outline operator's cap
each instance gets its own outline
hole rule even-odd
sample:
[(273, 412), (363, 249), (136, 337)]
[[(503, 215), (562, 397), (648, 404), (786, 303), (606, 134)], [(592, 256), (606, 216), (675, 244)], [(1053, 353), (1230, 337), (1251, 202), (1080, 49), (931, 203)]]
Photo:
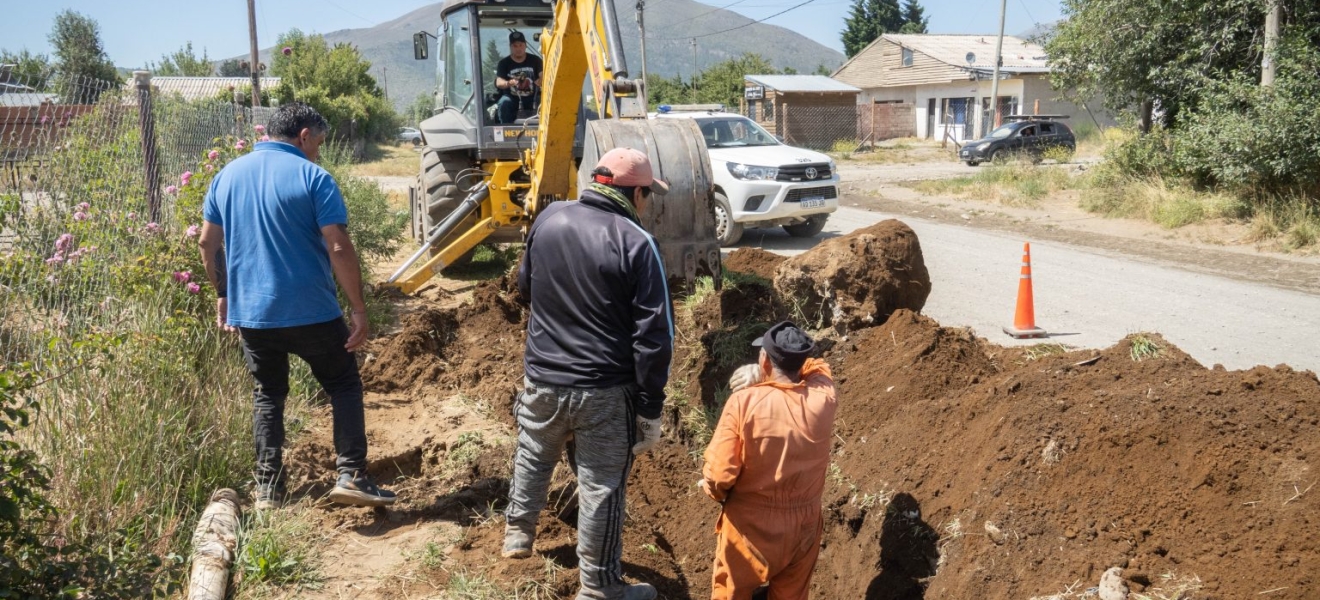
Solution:
[(521, 42), (526, 43), (526, 39), (524, 34), (519, 31), (512, 31), (509, 35), (509, 43), (512, 44), (516, 42)]
[(650, 187), (653, 193), (664, 195), (670, 190), (667, 183), (654, 177), (651, 161), (645, 153), (631, 148), (616, 148), (604, 154), (597, 163), (596, 168), (607, 168), (612, 175), (608, 177), (597, 175), (597, 181), (619, 187)]
[(764, 349), (774, 365), (781, 368), (787, 368), (796, 372), (816, 348), (814, 340), (791, 321), (783, 321), (773, 326), (760, 338), (753, 341), (752, 345)]

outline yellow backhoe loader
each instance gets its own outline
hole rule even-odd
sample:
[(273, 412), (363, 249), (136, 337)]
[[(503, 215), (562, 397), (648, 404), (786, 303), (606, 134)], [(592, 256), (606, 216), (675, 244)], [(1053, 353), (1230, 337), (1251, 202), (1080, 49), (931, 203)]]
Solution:
[[(700, 274), (720, 279), (720, 253), (715, 231), (710, 165), (704, 139), (694, 120), (648, 119), (644, 80), (629, 78), (613, 0), (450, 0), (443, 5), (438, 36), (424, 31), (413, 36), (415, 59), (431, 58), (430, 39), (435, 39), (439, 83), (434, 114), (420, 123), (423, 139), (420, 174), (410, 194), (413, 235), (422, 245), (388, 281), (405, 293), (413, 293), (447, 266), (460, 261), (482, 242), (520, 241), (532, 219), (550, 202), (573, 200), (602, 153), (620, 146), (647, 151), (660, 178), (670, 183), (671, 191), (641, 215), (643, 226), (657, 238), (668, 276), (690, 288)], [(495, 72), (499, 59), (509, 54), (509, 40), (516, 31), (527, 41), (528, 52), (542, 58), (543, 71), (534, 108), (501, 123)]]

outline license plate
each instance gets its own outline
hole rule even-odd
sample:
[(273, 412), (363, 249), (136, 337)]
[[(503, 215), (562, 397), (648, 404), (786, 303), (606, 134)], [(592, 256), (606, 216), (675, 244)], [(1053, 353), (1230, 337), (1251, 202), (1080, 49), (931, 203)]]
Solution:
[(800, 201), (800, 206), (805, 209), (812, 208), (816, 208), (825, 206), (826, 200), (822, 197), (814, 197), (810, 198), (805, 198)]

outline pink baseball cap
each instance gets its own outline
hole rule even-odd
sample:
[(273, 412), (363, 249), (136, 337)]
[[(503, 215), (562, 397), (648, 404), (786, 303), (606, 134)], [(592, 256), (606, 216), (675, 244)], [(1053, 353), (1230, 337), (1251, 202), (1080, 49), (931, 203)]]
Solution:
[(608, 169), (612, 176), (608, 177), (601, 175), (596, 176), (597, 181), (620, 187), (650, 187), (653, 193), (664, 195), (670, 190), (667, 183), (654, 177), (651, 162), (646, 154), (638, 150), (630, 148), (616, 148), (604, 154), (595, 167)]

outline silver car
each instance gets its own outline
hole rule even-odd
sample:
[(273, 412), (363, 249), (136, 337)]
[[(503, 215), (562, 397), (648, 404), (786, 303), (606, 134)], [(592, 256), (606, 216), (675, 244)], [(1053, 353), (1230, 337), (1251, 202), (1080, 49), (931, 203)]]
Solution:
[(415, 146), (421, 145), (423, 141), (421, 132), (417, 128), (409, 127), (400, 127), (396, 136), (396, 142), (401, 143), (409, 143)]

